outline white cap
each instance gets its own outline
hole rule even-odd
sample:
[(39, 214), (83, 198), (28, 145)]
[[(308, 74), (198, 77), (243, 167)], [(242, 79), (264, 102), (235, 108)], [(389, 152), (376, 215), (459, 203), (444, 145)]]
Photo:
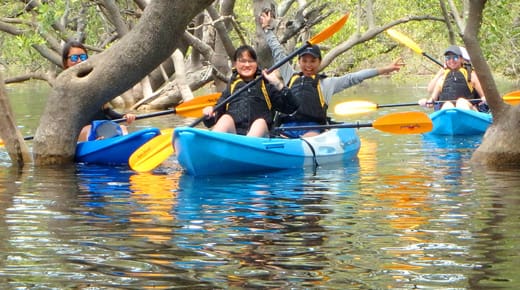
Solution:
[(471, 61), (470, 57), (467, 51), (464, 47), (461, 46), (459, 47), (462, 53), (462, 55), (463, 59), (464, 59), (469, 62)]

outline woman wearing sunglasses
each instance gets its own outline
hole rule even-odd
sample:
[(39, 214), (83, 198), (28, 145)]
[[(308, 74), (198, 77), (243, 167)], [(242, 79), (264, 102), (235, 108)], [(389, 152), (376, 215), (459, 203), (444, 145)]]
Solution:
[[(474, 71), (468, 71), (467, 66), (464, 66), (464, 60), (462, 51), (458, 46), (452, 45), (444, 52), (445, 60), (445, 67), (440, 76), (434, 85), (429, 99), (421, 99), (418, 103), (422, 106), (433, 107), (437, 110), (455, 107), (478, 111), (477, 104), (485, 102), (484, 94), (477, 76)], [(481, 96), (481, 100), (475, 101), (469, 101), (474, 99), (475, 91)]]
[[(106, 122), (110, 120), (124, 118), (126, 119), (127, 124), (131, 124), (136, 119), (135, 115), (130, 113), (122, 115), (110, 108), (108, 104), (106, 104), (101, 108), (99, 109), (91, 119), (90, 124), (83, 127), (78, 138), (78, 142), (85, 141), (89, 141), (112, 137), (120, 135), (124, 135), (128, 134), (126, 126), (122, 126), (114, 122)], [(87, 60), (88, 58), (88, 54), (86, 49), (82, 43), (77, 41), (70, 41), (65, 44), (62, 53), (62, 62), (64, 69), (68, 68)]]

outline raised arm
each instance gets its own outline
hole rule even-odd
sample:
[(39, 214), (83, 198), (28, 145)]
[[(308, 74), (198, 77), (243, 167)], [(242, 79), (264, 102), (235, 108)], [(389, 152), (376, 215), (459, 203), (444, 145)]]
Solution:
[[(260, 23), (262, 28), (264, 32), (265, 39), (272, 52), (273, 59), (275, 63), (280, 61), (286, 57), (287, 55), (283, 47), (280, 43), (275, 34), (271, 25), (272, 21), (272, 16), (270, 11), (266, 11), (261, 13), (260, 19)], [(289, 63), (285, 63), (279, 68), (280, 74), (285, 84), (287, 84), (295, 71)]]

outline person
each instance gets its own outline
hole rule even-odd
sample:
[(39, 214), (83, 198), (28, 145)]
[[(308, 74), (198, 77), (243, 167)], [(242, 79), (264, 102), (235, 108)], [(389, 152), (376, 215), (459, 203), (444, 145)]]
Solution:
[[(267, 74), (265, 70), (262, 71), (258, 68), (256, 51), (250, 45), (242, 45), (236, 49), (232, 60), (234, 65), (231, 77), (226, 88), (217, 102), (220, 109), (214, 110), (214, 106), (208, 106), (203, 109), (203, 113), (206, 117), (204, 124), (208, 127), (212, 127), (212, 131), (232, 133), (243, 135), (259, 137), (263, 137), (269, 134), (273, 121), (273, 110), (279, 110), (283, 112), (292, 112), (297, 108), (297, 104), (293, 98), (291, 92), (283, 84), (274, 73)], [(267, 81), (261, 80), (247, 90), (240, 93), (228, 101), (225, 100), (239, 89), (260, 76), (261, 73)], [(219, 105), (225, 101), (227, 102), (225, 105)]]
[(472, 69), (469, 56), (466, 50), (462, 50), (459, 46), (452, 45), (445, 50), (445, 63), (444, 68), (439, 71), (430, 82), (428, 86), (428, 91), (432, 96), (428, 99), (424, 98), (419, 101), (419, 105), (427, 107), (432, 107), (436, 110), (455, 107), (478, 111), (487, 111), (487, 105), (485, 105), (485, 97), (476, 73)]
[[(136, 116), (130, 113), (126, 114), (121, 114), (110, 108), (108, 104), (104, 104), (95, 114), (91, 119), (90, 124), (83, 127), (78, 138), (78, 142), (95, 140), (112, 137), (119, 135), (124, 135), (128, 134), (127, 128), (114, 122), (106, 122), (110, 120), (125, 118), (128, 125), (130, 124), (135, 120)], [(81, 42), (73, 40), (66, 43), (62, 51), (62, 63), (64, 70), (87, 60), (88, 56), (87, 50)]]
[[(305, 126), (322, 125), (328, 123), (327, 112), (328, 105), (333, 95), (352, 86), (360, 83), (366, 79), (400, 70), (404, 64), (401, 58), (386, 66), (379, 68), (367, 69), (337, 77), (328, 77), (318, 73), (321, 64), (322, 58), (320, 47), (316, 45), (312, 45), (305, 48), (298, 56), (298, 63), (300, 71), (296, 72), (289, 63), (285, 64), (279, 68), (284, 83), (288, 85), (291, 91), (300, 104), (295, 112), (280, 117), (281, 126)], [(260, 16), (260, 23), (265, 35), (266, 41), (271, 50), (275, 62), (280, 60), (286, 57), (286, 53), (279, 42), (271, 27), (272, 16), (270, 10), (264, 10)], [(282, 133), (289, 138), (307, 137), (314, 136), (320, 134), (321, 130), (287, 130)]]

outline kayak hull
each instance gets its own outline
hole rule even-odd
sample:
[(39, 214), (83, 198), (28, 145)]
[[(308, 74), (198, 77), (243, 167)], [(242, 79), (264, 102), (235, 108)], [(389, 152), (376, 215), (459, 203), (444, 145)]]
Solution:
[(256, 172), (269, 172), (278, 170), (302, 168), (317, 164), (321, 165), (355, 158), (360, 148), (360, 140), (355, 130), (351, 128), (329, 130), (325, 133), (318, 136), (301, 139), (273, 138), (258, 138), (226, 133), (215, 132), (189, 127), (175, 128), (173, 139), (176, 154), (179, 163), (188, 175), (214, 175)]
[(491, 114), (457, 108), (450, 108), (436, 111), (430, 114), (430, 117), (433, 123), (433, 130), (427, 134), (442, 135), (450, 135), (454, 136), (463, 135), (483, 135), (492, 122), (492, 118)]
[(136, 131), (123, 136), (119, 136), (100, 140), (80, 142), (77, 144), (75, 156), (75, 162), (82, 163), (88, 163), (112, 165), (128, 165), (128, 159), (133, 152), (145, 143), (154, 137), (161, 134), (160, 130), (156, 128), (148, 128)]

